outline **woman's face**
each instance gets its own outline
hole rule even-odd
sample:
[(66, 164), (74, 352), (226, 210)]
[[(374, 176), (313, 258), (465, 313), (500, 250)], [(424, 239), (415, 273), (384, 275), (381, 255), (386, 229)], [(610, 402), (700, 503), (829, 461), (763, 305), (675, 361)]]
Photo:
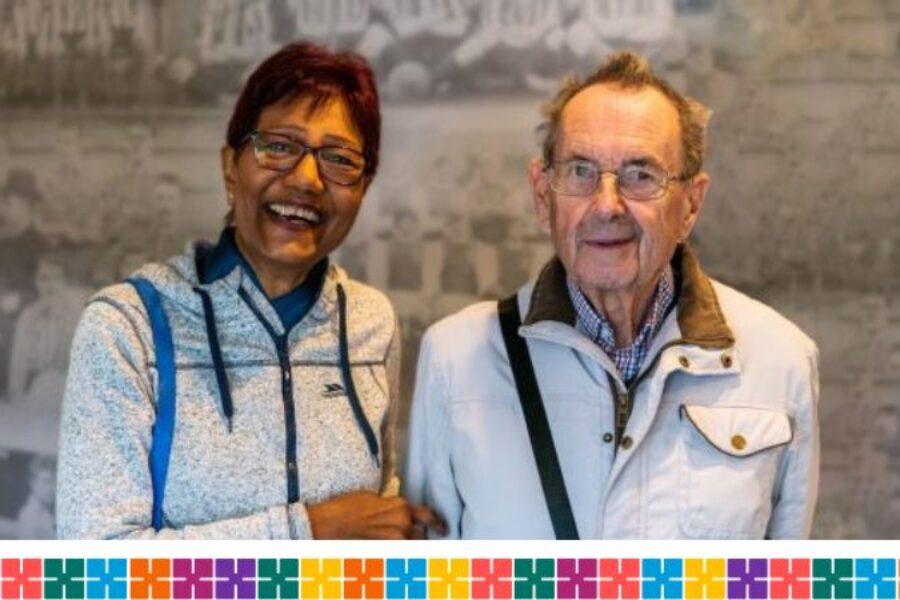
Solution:
[[(313, 155), (309, 151), (290, 171), (275, 171), (257, 164), (252, 142), (248, 142), (237, 151), (227, 146), (223, 150), (223, 172), (230, 205), (233, 210), (238, 247), (253, 267), (267, 293), (284, 293), (303, 280), (313, 265), (340, 245), (351, 228), (358, 212), (367, 183), (366, 177), (354, 185), (340, 185), (323, 179)], [(338, 96), (330, 99), (314, 112), (310, 112), (310, 98), (300, 98), (268, 106), (261, 114), (257, 126), (258, 131), (274, 132), (289, 137), (293, 141), (315, 148), (326, 145), (347, 147), (362, 153), (363, 139), (351, 119), (344, 100)]]

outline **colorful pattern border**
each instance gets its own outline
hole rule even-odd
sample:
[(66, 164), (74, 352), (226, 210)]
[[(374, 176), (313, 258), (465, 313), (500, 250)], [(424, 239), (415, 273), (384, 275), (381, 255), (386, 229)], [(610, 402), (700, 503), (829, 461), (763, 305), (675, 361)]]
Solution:
[(453, 598), (518, 599), (675, 599), (763, 599), (770, 598), (819, 599), (854, 598), (865, 599), (898, 598), (898, 558), (436, 558), (0, 558), (0, 599), (177, 599), (309, 599), (332, 598), (369, 599), (449, 599)]

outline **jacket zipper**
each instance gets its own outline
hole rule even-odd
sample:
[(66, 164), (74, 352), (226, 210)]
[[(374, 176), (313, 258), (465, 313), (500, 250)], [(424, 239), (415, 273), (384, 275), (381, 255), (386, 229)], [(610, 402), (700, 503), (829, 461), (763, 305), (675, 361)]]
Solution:
[(285, 467), (287, 479), (287, 500), (289, 504), (299, 501), (299, 479), (297, 453), (297, 436), (295, 403), (293, 393), (292, 377), (288, 344), (288, 331), (279, 336), (257, 307), (250, 296), (244, 288), (239, 288), (238, 294), (267, 331), (275, 346), (281, 373), (282, 401), (285, 418)]
[(607, 373), (612, 391), (615, 408), (615, 415), (614, 455), (616, 454), (623, 438), (625, 430), (633, 408), (637, 387), (655, 367), (666, 349), (684, 343), (683, 338), (666, 343), (662, 346), (644, 371), (624, 390), (620, 389), (618, 382), (611, 374)]

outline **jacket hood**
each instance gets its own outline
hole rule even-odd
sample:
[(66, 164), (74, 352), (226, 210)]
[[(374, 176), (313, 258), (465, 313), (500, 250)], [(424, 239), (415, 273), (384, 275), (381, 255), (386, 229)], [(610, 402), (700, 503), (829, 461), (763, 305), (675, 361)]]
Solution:
[[(280, 320), (266, 295), (240, 265), (236, 265), (226, 274), (205, 284), (200, 279), (199, 260), (214, 247), (210, 242), (200, 241), (189, 245), (185, 252), (160, 263), (147, 263), (128, 277), (145, 278), (151, 282), (163, 297), (188, 312), (202, 314), (202, 304), (197, 289), (205, 290), (216, 296), (227, 290), (235, 292), (243, 288), (253, 299), (270, 323), (280, 326)], [(309, 312), (318, 320), (327, 320), (337, 308), (337, 285), (350, 281), (346, 273), (338, 266), (329, 263), (320, 295)], [(216, 311), (222, 320), (236, 316), (229, 313), (240, 310), (239, 303), (228, 303)]]

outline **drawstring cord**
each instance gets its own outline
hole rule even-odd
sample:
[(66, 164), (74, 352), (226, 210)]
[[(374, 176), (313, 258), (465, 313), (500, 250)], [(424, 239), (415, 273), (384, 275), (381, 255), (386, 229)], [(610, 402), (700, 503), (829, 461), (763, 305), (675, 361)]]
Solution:
[(210, 349), (215, 373), (219, 389), (223, 412), (227, 420), (229, 433), (232, 432), (232, 423), (234, 411), (230, 388), (222, 356), (217, 330), (214, 311), (211, 299), (207, 291), (201, 288), (197, 287), (193, 289), (201, 296)]
[[(342, 377), (351, 409), (358, 426), (365, 438), (370, 453), (377, 465), (381, 467), (380, 453), (377, 438), (363, 410), (351, 372), (347, 326), (346, 295), (342, 285), (338, 284), (337, 291), (339, 318), (339, 360)], [(232, 423), (234, 411), (229, 383), (222, 356), (211, 298), (206, 290), (196, 287), (195, 291), (201, 297), (208, 338), (223, 411), (228, 423), (228, 431), (232, 432)], [(275, 334), (246, 294), (241, 294), (256, 315), (270, 330), (270, 334)]]
[(374, 432), (362, 408), (352, 376), (350, 365), (348, 336), (347, 331), (346, 296), (342, 285), (338, 284), (337, 289), (339, 316), (339, 342), (340, 366), (345, 387), (350, 405), (358, 425), (364, 436), (368, 445), (370, 453), (378, 466), (381, 466), (378, 443)]

